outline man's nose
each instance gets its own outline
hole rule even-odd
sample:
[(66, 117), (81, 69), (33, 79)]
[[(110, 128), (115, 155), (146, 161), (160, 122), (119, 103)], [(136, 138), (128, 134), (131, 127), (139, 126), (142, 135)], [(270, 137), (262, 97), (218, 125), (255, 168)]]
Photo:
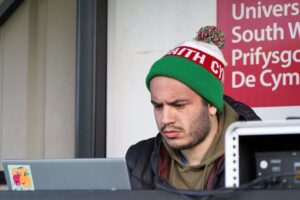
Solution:
[(172, 108), (168, 106), (165, 106), (162, 113), (162, 121), (161, 119), (162, 124), (166, 125), (169, 124), (174, 123), (174, 112)]

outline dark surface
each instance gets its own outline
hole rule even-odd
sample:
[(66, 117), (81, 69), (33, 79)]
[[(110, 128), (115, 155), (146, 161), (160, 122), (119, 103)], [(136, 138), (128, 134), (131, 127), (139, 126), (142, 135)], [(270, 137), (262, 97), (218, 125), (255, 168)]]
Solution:
[(107, 0), (77, 0), (77, 51), (76, 98), (76, 158), (101, 158), (106, 157), (106, 95), (107, 65), (106, 61), (107, 53)]
[[(271, 152), (278, 155), (280, 159), (280, 152), (285, 152), (300, 151), (300, 147), (299, 143), (300, 139), (300, 134), (280, 134), (276, 135), (272, 134), (273, 135), (252, 135), (248, 136), (248, 135), (239, 137), (239, 155), (240, 171), (239, 169), (240, 175), (240, 184), (244, 184), (252, 180), (256, 179), (256, 166), (255, 155), (256, 153)], [(293, 167), (295, 163), (285, 163)], [(288, 171), (282, 171), (279, 173), (293, 172), (290, 170)]]
[(0, 171), (0, 184), (6, 184), (6, 179), (5, 178), (4, 171)]
[(0, 6), (0, 26), (2, 26), (6, 21), (13, 13), (23, 1), (24, 0), (2, 0)]
[[(113, 200), (123, 200), (128, 199), (132, 200), (136, 199), (149, 200), (159, 199), (170, 200), (189, 199), (193, 199), (192, 197), (187, 197), (179, 195), (174, 193), (170, 193), (163, 191), (156, 190), (140, 191), (130, 191), (126, 190), (112, 191), (107, 191), (85, 190), (83, 191), (38, 191), (16, 192), (4, 191), (0, 192), (0, 199), (8, 199), (12, 200), (17, 199), (28, 200), (26, 199), (38, 200), (59, 199), (70, 200), (84, 199)], [(233, 200), (237, 199), (244, 200), (283, 200), (294, 200), (299, 199), (300, 195), (300, 190), (250, 190), (246, 190), (244, 191), (226, 191), (210, 198), (194, 198), (194, 199), (217, 200)]]
[(125, 191), (127, 190), (121, 191), (105, 191), (86, 190), (82, 191), (36, 191), (32, 192), (30, 191), (10, 192), (6, 191), (4, 192), (0, 192), (0, 199), (7, 199), (12, 200), (17, 199), (28, 200), (26, 199), (39, 200), (43, 200), (54, 199), (58, 200), (62, 199), (67, 200), (79, 200), (89, 199), (94, 200), (92, 199), (103, 200), (121, 200), (128, 199), (132, 200), (137, 199), (149, 200), (158, 199), (170, 200), (183, 199), (183, 198), (177, 195), (159, 191)]

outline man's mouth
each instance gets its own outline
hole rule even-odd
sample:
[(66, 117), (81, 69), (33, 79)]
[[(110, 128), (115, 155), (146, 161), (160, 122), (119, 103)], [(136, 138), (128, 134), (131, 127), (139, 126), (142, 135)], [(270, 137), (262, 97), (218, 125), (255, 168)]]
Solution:
[(163, 131), (163, 133), (165, 136), (166, 137), (170, 139), (175, 138), (179, 136), (180, 131), (176, 130), (167, 130)]

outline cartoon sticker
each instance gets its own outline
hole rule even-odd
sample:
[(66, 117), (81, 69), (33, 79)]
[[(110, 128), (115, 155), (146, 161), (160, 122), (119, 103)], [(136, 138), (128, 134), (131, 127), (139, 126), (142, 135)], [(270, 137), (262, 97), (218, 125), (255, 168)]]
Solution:
[(12, 190), (17, 191), (23, 191), (30, 190), (34, 190), (34, 185), (31, 170), (30, 165), (8, 165), (8, 169), (10, 177), (12, 188)]

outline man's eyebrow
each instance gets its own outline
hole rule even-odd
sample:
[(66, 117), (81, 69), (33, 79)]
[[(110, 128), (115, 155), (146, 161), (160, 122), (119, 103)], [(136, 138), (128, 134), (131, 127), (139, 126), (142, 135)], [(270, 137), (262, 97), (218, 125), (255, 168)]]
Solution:
[[(175, 100), (171, 100), (165, 103), (169, 104), (167, 105), (173, 105), (182, 103), (186, 103), (189, 101), (186, 99), (173, 99)], [(151, 100), (151, 103), (156, 105), (161, 104), (163, 103), (160, 102), (156, 102), (155, 100)]]
[(151, 99), (151, 102), (153, 105), (162, 104), (157, 102), (156, 101)]
[(167, 103), (167, 104), (172, 105), (184, 103), (187, 103), (189, 101), (186, 99), (176, 99), (172, 100), (168, 102)]
[(153, 104), (158, 104), (153, 100), (151, 99), (150, 103), (151, 102)]

